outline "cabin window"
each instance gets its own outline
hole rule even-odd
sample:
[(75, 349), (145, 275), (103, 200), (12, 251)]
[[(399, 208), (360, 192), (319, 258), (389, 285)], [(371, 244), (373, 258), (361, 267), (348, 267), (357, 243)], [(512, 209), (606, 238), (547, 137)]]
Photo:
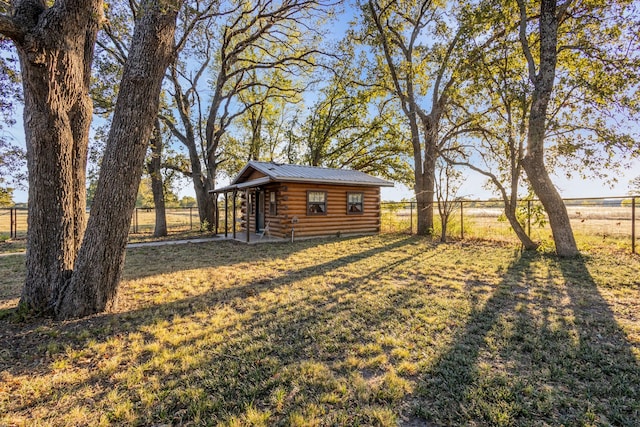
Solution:
[(276, 196), (276, 192), (272, 191), (269, 194), (269, 214), (274, 216), (277, 215)]
[(349, 192), (347, 195), (347, 214), (358, 214), (363, 213), (363, 207), (364, 193), (360, 192), (356, 193)]
[(326, 215), (327, 205), (327, 192), (323, 191), (307, 191), (307, 215)]
[(255, 193), (251, 193), (249, 196), (250, 213), (251, 215), (255, 215), (256, 200)]

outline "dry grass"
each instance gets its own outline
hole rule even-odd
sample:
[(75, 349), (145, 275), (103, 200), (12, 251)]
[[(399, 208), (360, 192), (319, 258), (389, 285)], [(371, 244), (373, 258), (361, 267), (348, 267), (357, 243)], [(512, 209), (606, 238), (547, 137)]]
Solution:
[(302, 426), (325, 425), (637, 425), (640, 413), (640, 322), (637, 311), (640, 301), (640, 259), (621, 252), (609, 253), (597, 249), (580, 259), (563, 260), (537, 253), (520, 254), (514, 247), (496, 243), (461, 243), (437, 245), (416, 237), (386, 235), (373, 237), (248, 246), (227, 241), (129, 250), (118, 311), (73, 322), (36, 321), (16, 322), (11, 315), (23, 273), (14, 257), (0, 258), (0, 351), (0, 425), (147, 425)]

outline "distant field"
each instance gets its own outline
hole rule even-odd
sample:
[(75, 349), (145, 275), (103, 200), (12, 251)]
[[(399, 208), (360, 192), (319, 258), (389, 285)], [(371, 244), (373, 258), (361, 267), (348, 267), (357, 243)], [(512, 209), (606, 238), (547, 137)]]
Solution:
[(309, 240), (292, 243), (247, 245), (227, 241), (129, 249), (117, 311), (75, 321), (21, 319), (14, 311), (24, 276), (23, 256), (0, 257), (0, 425), (15, 426), (136, 425), (305, 426), (637, 426), (640, 415), (640, 281), (640, 258), (624, 251), (595, 248), (584, 257), (562, 260), (544, 253), (521, 253), (515, 244), (479, 240), (441, 244), (422, 238), (397, 233), (359, 238)]
[[(576, 206), (568, 205), (567, 208), (574, 232), (579, 240), (584, 244), (583, 249), (596, 245), (609, 245), (631, 249), (632, 223), (631, 207), (591, 206)], [(517, 239), (503, 215), (503, 209), (498, 207), (464, 207), (462, 222), (464, 226), (464, 237), (517, 242)], [(416, 228), (416, 211), (407, 207), (383, 210), (381, 223), (383, 232), (409, 232), (411, 221), (413, 222), (411, 229), (415, 232)], [(461, 222), (460, 211), (458, 207), (451, 215), (448, 236), (453, 239), (459, 239), (461, 235)], [(551, 242), (551, 231), (547, 223), (543, 227), (532, 224), (531, 229), (531, 235), (534, 240), (548, 243)], [(636, 244), (640, 247), (640, 218), (636, 217)], [(439, 216), (436, 214), (436, 235), (440, 232)]]

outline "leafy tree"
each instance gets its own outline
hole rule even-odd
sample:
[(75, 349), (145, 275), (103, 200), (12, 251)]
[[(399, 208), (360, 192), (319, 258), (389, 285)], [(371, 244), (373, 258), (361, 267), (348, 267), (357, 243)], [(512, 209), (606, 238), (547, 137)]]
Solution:
[[(97, 71), (92, 81), (91, 92), (96, 112), (107, 118), (112, 115), (119, 86), (112, 83), (121, 79), (123, 66), (127, 60), (128, 52), (128, 46), (133, 32), (134, 20), (139, 11), (137, 2), (112, 2), (105, 8), (106, 18), (102, 31), (98, 34), (96, 58), (94, 65)], [(151, 180), (151, 187), (155, 218), (154, 237), (167, 236), (166, 208), (162, 170), (164, 140), (160, 123), (157, 119), (152, 138), (149, 143), (150, 149), (145, 164), (145, 169)], [(152, 205), (145, 200), (145, 206)]]
[(179, 206), (183, 208), (197, 207), (197, 202), (195, 198), (190, 196), (184, 196), (180, 199), (179, 204)]
[[(446, 13), (444, 5), (430, 0), (368, 0), (362, 4), (363, 11), (362, 40), (374, 49), (374, 77), (399, 105), (409, 129), (413, 156), (414, 180), (418, 217), (417, 234), (431, 234), (433, 230), (434, 194), (436, 162), (442, 150), (453, 136), (464, 133), (469, 120), (463, 114), (454, 114), (453, 110), (463, 103), (456, 90), (461, 84), (459, 70), (473, 61), (466, 52), (467, 43), (474, 39), (470, 24), (471, 4), (462, 2), (446, 6), (453, 12), (452, 16)], [(447, 114), (453, 120), (445, 121)]]
[[(14, 114), (16, 105), (22, 102), (20, 87), (20, 78), (16, 59), (9, 40), (0, 39), (0, 84), (0, 206), (6, 207), (13, 205), (13, 192), (15, 186), (20, 186), (27, 180), (22, 171), (24, 167), (26, 154), (22, 148), (12, 143), (9, 135), (4, 134), (4, 129), (15, 124)], [(3, 11), (1, 4), (0, 11)]]
[(439, 159), (437, 166), (437, 177), (435, 185), (438, 210), (441, 222), (441, 231), (440, 242), (447, 242), (447, 230), (451, 215), (455, 210), (459, 203), (458, 191), (464, 182), (463, 174), (449, 162)]
[[(539, 7), (532, 7), (523, 0), (516, 0), (520, 17), (519, 38), (531, 88), (531, 101), (528, 114), (527, 145), (523, 165), (533, 189), (547, 213), (558, 255), (571, 256), (579, 253), (565, 206), (549, 175), (547, 162), (563, 158), (578, 158), (591, 171), (615, 165), (615, 151), (631, 159), (640, 153), (632, 128), (623, 119), (638, 113), (638, 70), (640, 66), (640, 53), (628, 47), (638, 43), (640, 23), (632, 1), (597, 1), (584, 3), (570, 0), (558, 4), (556, 0), (542, 0)], [(546, 149), (553, 146), (549, 157)]]
[(25, 163), (25, 153), (22, 148), (10, 143), (0, 134), (0, 206), (6, 207), (13, 205), (13, 192), (16, 186), (21, 186), (26, 179), (23, 174), (23, 170)]
[(326, 86), (319, 90), (317, 102), (308, 110), (308, 115), (295, 136), (303, 151), (303, 162), (313, 166), (355, 169), (407, 183), (411, 180), (411, 169), (406, 160), (406, 154), (409, 149), (409, 141), (402, 129), (392, 104), (378, 96), (376, 88), (362, 84), (360, 75), (366, 67), (347, 52), (332, 64), (332, 74)]
[[(230, 177), (234, 177), (249, 160), (268, 161), (287, 161), (283, 149), (286, 145), (286, 139), (295, 121), (295, 115), (301, 111), (301, 97), (299, 91), (281, 92), (273, 89), (273, 85), (277, 83), (283, 87), (292, 87), (300, 84), (294, 85), (292, 81), (286, 81), (286, 77), (276, 68), (261, 78), (270, 82), (265, 86), (256, 86), (248, 89), (238, 94), (238, 99), (247, 109), (245, 113), (236, 119), (235, 132), (228, 132), (223, 140), (221, 151), (224, 161), (220, 162), (219, 171)], [(257, 75), (252, 78), (258, 80)]]
[(511, 27), (510, 31), (504, 30), (504, 24), (512, 21), (507, 8), (489, 8), (488, 13), (478, 14), (475, 18), (482, 22), (497, 22), (498, 28), (494, 28), (493, 42), (489, 45), (478, 46), (472, 52), (475, 59), (473, 65), (463, 70), (466, 83), (461, 91), (467, 103), (466, 109), (475, 113), (467, 115), (470, 119), (469, 132), (462, 136), (453, 138), (450, 145), (443, 150), (443, 156), (451, 164), (466, 167), (486, 177), (492, 187), (497, 190), (504, 204), (504, 215), (526, 250), (535, 250), (538, 246), (527, 234), (517, 214), (519, 195), (522, 185), (523, 166), (522, 161), (524, 156), (527, 130), (527, 114), (531, 100), (531, 96), (526, 77), (522, 73), (523, 61), (516, 52), (519, 46), (518, 39), (513, 35), (517, 25)]
[(640, 193), (640, 176), (637, 176), (629, 182), (629, 190), (628, 194), (631, 195), (639, 195)]
[(0, 188), (0, 207), (6, 208), (7, 207), (11, 207), (14, 205), (13, 196), (13, 188)]
[[(315, 65), (315, 57), (320, 53), (315, 49), (317, 32), (310, 23), (318, 15), (322, 15), (325, 5), (320, 1), (298, 0), (275, 2), (268, 0), (259, 0), (253, 3), (229, 2), (229, 9), (220, 15), (224, 22), (219, 23), (205, 11), (195, 11), (192, 15), (192, 24), (180, 26), (183, 33), (176, 46), (179, 58), (171, 65), (169, 75), (174, 103), (162, 118), (174, 135), (188, 150), (191, 169), (188, 173), (192, 180), (197, 200), (201, 222), (212, 228), (215, 223), (213, 198), (208, 192), (214, 188), (219, 166), (224, 161), (223, 144), (231, 125), (240, 117), (267, 100), (263, 97), (247, 103), (242, 102), (241, 95), (259, 88), (268, 98), (288, 96), (301, 92), (304, 88), (283, 84), (287, 79), (275, 82), (268, 77), (271, 71), (276, 70), (282, 75), (305, 74)], [(209, 103), (202, 99), (200, 82), (208, 69), (212, 70), (212, 93)], [(190, 58), (189, 63), (184, 59), (186, 55)]]
[(25, 105), (25, 130), (29, 176), (29, 228), (27, 240), (27, 274), (20, 304), (33, 312), (52, 313), (61, 318), (78, 317), (101, 311), (113, 304), (124, 260), (124, 251), (144, 154), (158, 105), (157, 100), (164, 70), (168, 61), (175, 24), (175, 9), (179, 2), (164, 2), (162, 7), (151, 1), (142, 2), (123, 78), (94, 200), (89, 224), (85, 233), (86, 188), (85, 183), (89, 124), (91, 120), (92, 104), (89, 95), (90, 73), (96, 35), (102, 19), (102, 2), (98, 0), (80, 2), (72, 0), (47, 3), (37, 0), (14, 1), (12, 13), (0, 15), (0, 33), (11, 40), (19, 53)]

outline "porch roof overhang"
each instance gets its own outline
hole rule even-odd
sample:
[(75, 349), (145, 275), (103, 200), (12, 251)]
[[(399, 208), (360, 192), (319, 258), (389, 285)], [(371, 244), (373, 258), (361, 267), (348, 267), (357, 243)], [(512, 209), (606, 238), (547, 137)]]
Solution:
[(209, 193), (226, 193), (231, 192), (237, 190), (244, 190), (248, 188), (254, 188), (263, 185), (273, 181), (270, 177), (264, 177), (257, 179), (251, 181), (234, 184), (214, 189), (209, 191)]

